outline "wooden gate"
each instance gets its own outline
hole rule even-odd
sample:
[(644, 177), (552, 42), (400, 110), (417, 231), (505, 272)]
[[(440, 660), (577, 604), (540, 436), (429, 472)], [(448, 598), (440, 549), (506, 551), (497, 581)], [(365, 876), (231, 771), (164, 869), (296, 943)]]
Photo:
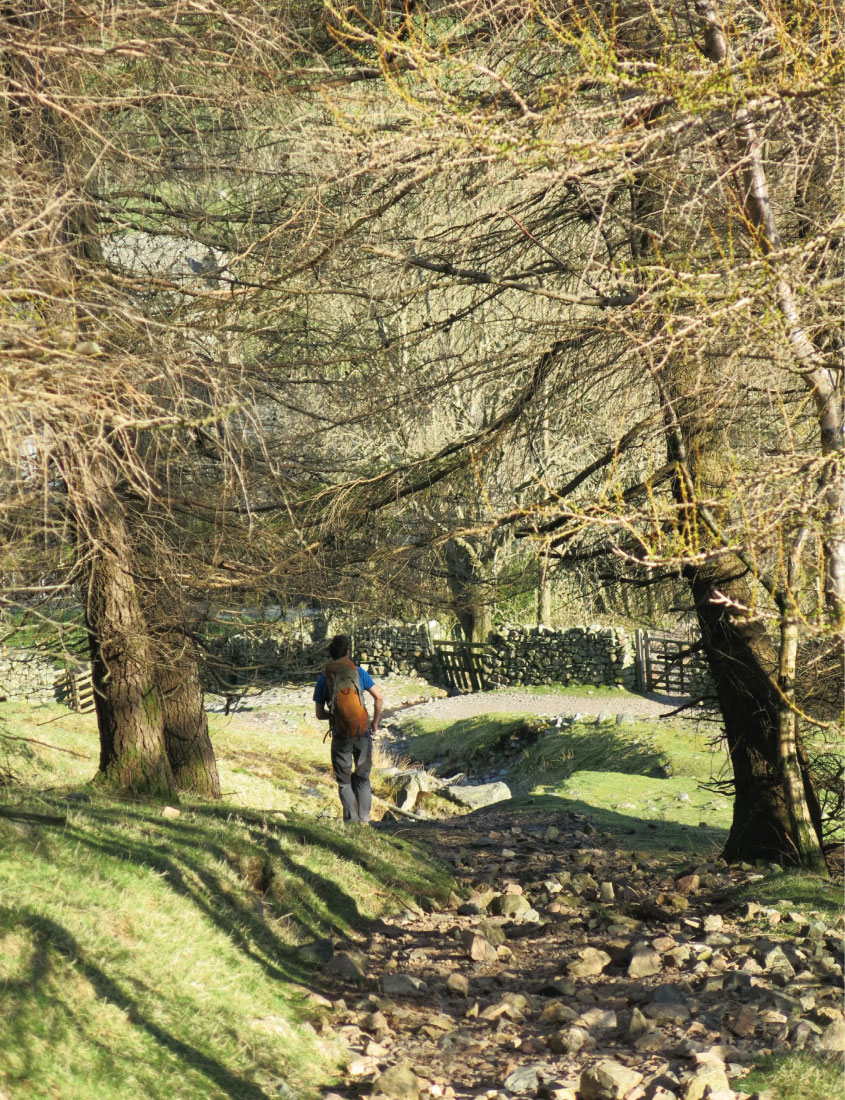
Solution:
[(474, 643), (463, 641), (436, 641), (433, 646), (439, 678), (443, 686), (453, 693), (466, 693), (484, 690), (488, 685), (483, 667), (483, 659), (486, 647), (483, 643)]
[(64, 701), (69, 708), (83, 713), (95, 710), (94, 692), (90, 666), (88, 669), (78, 673), (67, 670), (64, 686)]
[(697, 641), (690, 636), (642, 630), (637, 632), (637, 662), (641, 689), (647, 691), (658, 691), (675, 695), (687, 695), (700, 693), (708, 676), (707, 667)]

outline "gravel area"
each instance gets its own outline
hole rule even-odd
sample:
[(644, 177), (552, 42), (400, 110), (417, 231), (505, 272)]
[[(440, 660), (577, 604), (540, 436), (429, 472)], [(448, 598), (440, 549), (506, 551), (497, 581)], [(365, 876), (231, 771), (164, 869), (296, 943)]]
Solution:
[(581, 694), (537, 693), (514, 690), (500, 690), (431, 700), (403, 709), (400, 716), (393, 714), (392, 723), (396, 725), (407, 719), (425, 716), (457, 720), (489, 713), (530, 713), (547, 716), (579, 714), (624, 714), (636, 717), (655, 717), (672, 712), (689, 700), (685, 697), (658, 694), (636, 695), (621, 691), (617, 694), (593, 694), (587, 689)]
[[(523, 713), (544, 716), (573, 715), (624, 714), (633, 717), (656, 717), (674, 711), (688, 701), (687, 697), (658, 694), (639, 695), (626, 692), (591, 692), (588, 687), (578, 694), (538, 693), (516, 689), (503, 689), (450, 697), (430, 698), (427, 692), (436, 691), (421, 681), (388, 677), (377, 681), (385, 694), (385, 723), (398, 728), (406, 719), (429, 716), (445, 720), (458, 720), (488, 713)], [(307, 716), (313, 713), (313, 684), (300, 685), (282, 685), (258, 691), (251, 690), (234, 702), (233, 710), (244, 715), (272, 706), (301, 709)], [(222, 712), (225, 708), (225, 697), (207, 696), (207, 710)]]

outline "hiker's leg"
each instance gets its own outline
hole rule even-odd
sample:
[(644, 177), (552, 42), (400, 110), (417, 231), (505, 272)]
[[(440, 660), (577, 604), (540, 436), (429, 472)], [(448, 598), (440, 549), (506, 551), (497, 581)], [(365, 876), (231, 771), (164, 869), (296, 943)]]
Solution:
[(356, 800), (358, 817), (361, 822), (368, 822), (370, 815), (372, 799), (370, 780), (370, 775), (372, 764), (372, 738), (369, 735), (353, 739), (353, 751), (355, 762), (355, 770), (351, 780), (352, 788)]
[(354, 822), (359, 820), (357, 803), (352, 784), (353, 750), (351, 741), (347, 738), (331, 737), (331, 760), (340, 799), (343, 809), (343, 820)]

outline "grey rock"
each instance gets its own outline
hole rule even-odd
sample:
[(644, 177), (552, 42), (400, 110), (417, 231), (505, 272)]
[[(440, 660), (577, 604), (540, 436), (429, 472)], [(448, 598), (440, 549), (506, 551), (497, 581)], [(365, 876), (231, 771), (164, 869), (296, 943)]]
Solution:
[(491, 943), (495, 948), (505, 943), (505, 937), (501, 924), (497, 924), (493, 921), (480, 921), (476, 927), (481, 934), (486, 939), (487, 943)]
[(469, 981), (466, 976), (458, 972), (454, 972), (448, 976), (446, 984), (447, 989), (456, 996), (467, 997), (469, 993)]
[(658, 1023), (671, 1024), (678, 1024), (686, 1022), (690, 1017), (690, 1009), (683, 1004), (654, 1001), (644, 1006), (643, 1012), (649, 1018)]
[(716, 1064), (706, 1064), (698, 1067), (693, 1074), (684, 1084), (682, 1094), (683, 1100), (700, 1100), (722, 1090), (730, 1091), (730, 1085), (724, 1068)]
[(513, 919), (523, 917), (533, 908), (527, 898), (522, 895), (514, 894), (505, 894), (493, 899), (489, 907), (493, 913)]
[(826, 1028), (815, 1044), (818, 1050), (828, 1053), (845, 1053), (845, 1020), (840, 1019), (836, 1019)]
[(574, 1054), (586, 1047), (593, 1045), (589, 1032), (582, 1027), (572, 1025), (552, 1034), (548, 1040), (549, 1049), (558, 1054)]
[(347, 981), (360, 982), (364, 981), (366, 977), (366, 957), (357, 951), (342, 951), (332, 956), (325, 967), (326, 972), (337, 976)]
[(643, 1080), (643, 1075), (613, 1060), (608, 1059), (584, 1071), (581, 1075), (579, 1085), (579, 1094), (582, 1100), (621, 1100)]
[(650, 1030), (650, 1025), (647, 1019), (638, 1007), (634, 1007), (626, 1036), (630, 1039), (635, 1039), (646, 1033)]
[(297, 954), (305, 961), (310, 963), (323, 964), (327, 963), (332, 957), (334, 953), (334, 948), (330, 939), (321, 939), (300, 946), (297, 950)]
[(518, 1094), (535, 1093), (539, 1085), (538, 1071), (532, 1066), (524, 1066), (518, 1068), (508, 1075), (504, 1082), (504, 1087), (513, 1093)]
[(627, 971), (630, 978), (639, 979), (660, 973), (662, 966), (660, 954), (650, 948), (641, 948), (634, 951)]
[(575, 1021), (576, 1025), (586, 1028), (589, 1032), (607, 1032), (616, 1030), (618, 1026), (617, 1014), (611, 1009), (604, 1009), (597, 1007), (587, 1010)]
[(471, 929), (466, 929), (461, 934), (461, 942), (470, 957), (476, 962), (489, 963), (495, 962), (498, 956), (496, 949), (482, 934)]
[(652, 999), (655, 1003), (688, 1005), (689, 1002), (686, 994), (674, 984), (664, 983), (655, 988)]
[(382, 975), (379, 981), (382, 991), (389, 996), (417, 995), (425, 992), (428, 988), (426, 982), (412, 975), (401, 973), (388, 973)]
[(692, 953), (689, 947), (685, 945), (679, 945), (666, 952), (663, 956), (663, 961), (668, 965), (676, 969), (682, 969), (689, 960)]
[(605, 952), (588, 946), (579, 952), (579, 957), (568, 964), (567, 971), (570, 977), (577, 978), (596, 976), (601, 973), (611, 960), (610, 956)]
[(418, 1100), (422, 1083), (415, 1073), (409, 1061), (403, 1061), (391, 1067), (375, 1078), (372, 1087), (373, 1094), (385, 1095), (393, 1100)]
[(511, 791), (504, 782), (497, 782), (473, 786), (451, 786), (444, 788), (448, 797), (460, 805), (473, 809), (478, 809), (512, 798)]

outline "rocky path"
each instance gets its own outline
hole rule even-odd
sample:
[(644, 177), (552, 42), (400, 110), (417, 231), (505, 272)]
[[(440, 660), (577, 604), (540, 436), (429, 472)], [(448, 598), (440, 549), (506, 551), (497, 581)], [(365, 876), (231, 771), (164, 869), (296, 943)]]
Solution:
[(519, 817), (499, 807), (455, 821), (411, 826), (451, 868), (462, 889), (441, 912), (414, 912), (376, 925), (363, 941), (319, 945), (330, 957), (322, 963), (326, 1031), (346, 1044), (351, 1055), (342, 1097), (389, 1097), (405, 1100), (505, 1100), (538, 1097), (553, 1100), (735, 1100), (735, 1086), (760, 1054), (809, 1047), (829, 1051), (845, 1049), (845, 1022), (842, 1011), (841, 927), (828, 927), (811, 912), (792, 912), (785, 926), (780, 911), (731, 902), (735, 886), (755, 881), (755, 871), (717, 864), (683, 867), (618, 851), (581, 816)]

